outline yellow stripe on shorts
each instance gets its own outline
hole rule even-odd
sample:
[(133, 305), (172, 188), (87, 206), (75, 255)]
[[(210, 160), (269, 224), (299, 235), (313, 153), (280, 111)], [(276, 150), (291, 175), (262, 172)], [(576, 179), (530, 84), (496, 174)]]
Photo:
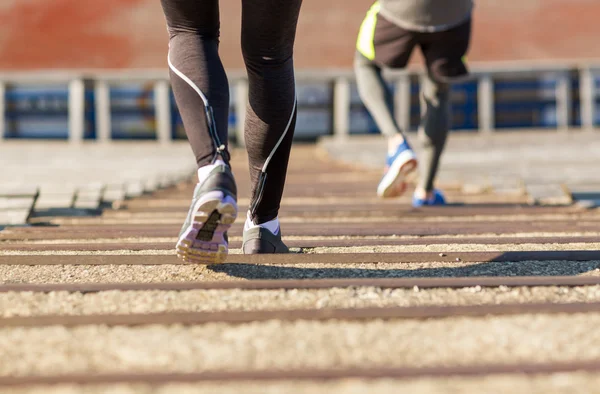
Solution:
[(377, 21), (377, 16), (380, 10), (380, 6), (379, 1), (376, 1), (369, 10), (361, 25), (357, 41), (357, 50), (369, 60), (374, 60), (375, 56), (375, 50), (373, 41), (374, 39), (375, 29)]

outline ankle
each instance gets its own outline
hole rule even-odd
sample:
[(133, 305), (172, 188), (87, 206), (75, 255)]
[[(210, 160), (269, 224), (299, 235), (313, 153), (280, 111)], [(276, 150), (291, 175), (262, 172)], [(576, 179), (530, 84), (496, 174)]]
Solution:
[(248, 231), (252, 228), (259, 227), (265, 228), (275, 235), (279, 233), (280, 223), (278, 217), (275, 218), (267, 222), (261, 223), (256, 223), (252, 219), (250, 214), (248, 211), (246, 221), (244, 225), (244, 231)]
[(398, 147), (400, 145), (405, 141), (404, 137), (402, 134), (398, 134), (394, 136), (389, 138), (388, 139), (388, 152), (390, 153), (394, 153)]
[(214, 160), (214, 164), (220, 163), (223, 164), (227, 164), (226, 160), (225, 160), (221, 154), (217, 154)]
[(419, 198), (420, 199), (429, 199), (433, 198), (434, 193), (433, 190), (428, 191), (423, 188), (416, 188), (414, 193), (415, 197)]
[(197, 170), (198, 182), (200, 183), (204, 182), (212, 170), (216, 167), (220, 165), (226, 165), (226, 164), (220, 157), (216, 159), (214, 163), (202, 166)]

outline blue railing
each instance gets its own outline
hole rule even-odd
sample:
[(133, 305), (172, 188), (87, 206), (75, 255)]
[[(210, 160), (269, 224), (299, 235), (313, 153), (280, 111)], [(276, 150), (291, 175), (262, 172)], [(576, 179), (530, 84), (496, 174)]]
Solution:
[[(26, 81), (4, 81), (4, 138), (67, 138), (69, 134), (69, 89), (68, 80), (63, 83), (33, 83)], [(518, 128), (522, 129), (559, 128), (557, 88), (564, 74), (541, 72), (535, 73), (494, 76), (492, 84), (493, 129), (497, 130)], [(124, 79), (116, 83), (109, 84), (110, 131), (112, 139), (154, 139), (157, 135), (157, 122), (154, 80), (130, 82)], [(330, 78), (299, 79), (297, 89), (299, 108), (297, 124), (297, 137), (309, 137), (330, 134), (334, 129), (334, 88), (335, 74)], [(455, 84), (452, 89), (452, 129), (477, 131), (480, 127), (481, 101), (479, 79), (475, 79)], [(350, 80), (348, 127), (349, 134), (378, 133), (377, 127), (360, 100), (355, 84)], [(84, 96), (84, 138), (93, 139), (97, 137), (96, 93), (92, 81), (88, 80), (85, 85)], [(576, 127), (581, 125), (580, 73), (570, 72), (568, 82), (570, 86), (568, 127)], [(410, 103), (408, 124), (414, 131), (418, 126), (421, 112), (419, 100), (419, 79), (416, 73), (410, 77)], [(173, 139), (185, 139), (184, 129), (171, 91), (170, 96), (170, 131)], [(592, 73), (593, 97), (592, 106), (594, 127), (600, 125), (600, 100), (595, 93), (600, 87), (600, 73)], [(236, 105), (238, 91), (232, 83), (229, 125), (232, 130), (239, 128), (238, 123), (240, 107)], [(390, 83), (391, 90), (396, 90), (397, 84)]]

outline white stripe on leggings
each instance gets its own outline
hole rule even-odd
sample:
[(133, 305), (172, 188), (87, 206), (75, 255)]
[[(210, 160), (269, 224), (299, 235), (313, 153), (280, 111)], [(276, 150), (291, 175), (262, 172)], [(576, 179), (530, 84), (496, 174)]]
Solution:
[[(208, 100), (199, 87), (190, 79), (182, 72), (175, 67), (171, 61), (170, 56), (170, 51), (168, 57), (168, 64), (171, 70), (190, 86), (194, 90), (196, 91), (201, 98), (206, 108), (210, 108)], [(210, 133), (214, 143), (216, 144), (216, 147), (220, 147), (222, 145), (220, 140), (216, 132), (209, 127), (209, 133)]]
[(278, 141), (265, 162), (265, 163), (262, 169), (262, 172), (266, 172), (266, 170), (270, 161), (276, 152), (281, 143), (285, 137), (291, 125), (292, 120), (297, 108), (297, 97), (295, 97), (294, 102), (293, 108), (288, 122), (286, 127), (282, 135)]

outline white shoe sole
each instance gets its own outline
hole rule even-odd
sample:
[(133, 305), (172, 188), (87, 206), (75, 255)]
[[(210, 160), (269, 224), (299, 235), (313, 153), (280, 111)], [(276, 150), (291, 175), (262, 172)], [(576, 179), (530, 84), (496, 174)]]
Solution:
[(409, 174), (416, 170), (417, 166), (416, 156), (412, 150), (408, 150), (401, 153), (384, 176), (380, 182), (377, 189), (377, 194), (379, 197), (386, 198), (398, 197), (404, 193), (406, 189), (406, 179)]
[(177, 256), (187, 263), (206, 264), (216, 264), (225, 262), (228, 252), (228, 245), (224, 238), (224, 234), (236, 220), (238, 211), (237, 204), (233, 198), (219, 191), (215, 191), (206, 194), (196, 203), (193, 209), (192, 223), (181, 235), (176, 246)]

